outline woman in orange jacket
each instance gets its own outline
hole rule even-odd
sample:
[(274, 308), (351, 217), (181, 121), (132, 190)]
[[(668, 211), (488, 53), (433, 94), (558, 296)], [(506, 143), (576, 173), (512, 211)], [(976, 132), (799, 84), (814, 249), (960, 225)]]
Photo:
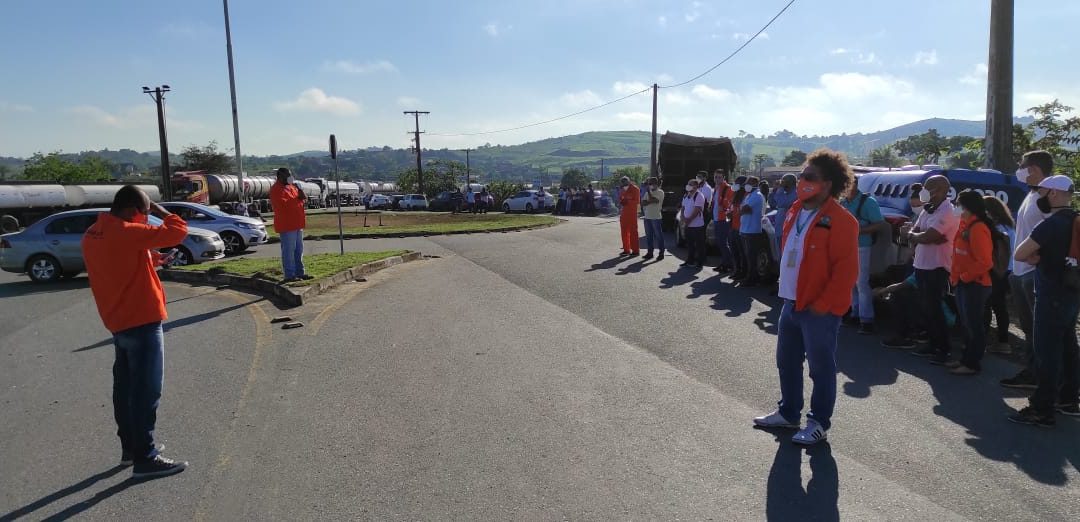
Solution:
[(992, 290), (990, 271), (993, 266), (993, 243), (991, 233), (995, 225), (987, 213), (985, 203), (980, 194), (973, 191), (966, 191), (959, 194), (955, 208), (961, 211), (961, 221), (954, 239), (950, 281), (955, 289), (959, 320), (962, 326), (965, 346), (960, 360), (947, 362), (946, 366), (953, 375), (976, 375), (981, 369), (981, 362), (985, 349), (985, 325), (984, 316), (986, 303)]

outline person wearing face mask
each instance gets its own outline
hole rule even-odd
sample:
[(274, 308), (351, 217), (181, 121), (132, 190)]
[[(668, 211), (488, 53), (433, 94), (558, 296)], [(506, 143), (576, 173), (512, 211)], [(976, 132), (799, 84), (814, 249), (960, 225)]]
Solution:
[(961, 359), (945, 363), (953, 375), (975, 375), (981, 371), (981, 362), (986, 347), (984, 312), (992, 287), (990, 272), (993, 265), (993, 241), (992, 237), (993, 223), (987, 213), (985, 203), (981, 195), (973, 191), (965, 191), (958, 194), (956, 207), (960, 212), (960, 221), (954, 239), (950, 283), (954, 286), (959, 317), (963, 332), (964, 347)]
[(720, 255), (720, 260), (714, 270), (721, 273), (730, 272), (734, 269), (734, 259), (729, 243), (729, 238), (731, 231), (731, 224), (728, 219), (730, 209), (734, 195), (734, 190), (727, 181), (727, 172), (721, 169), (716, 169), (714, 176), (715, 187), (713, 191), (713, 197), (710, 207), (714, 225), (714, 233), (715, 243)]
[(705, 213), (704, 218), (706, 225), (712, 218), (711, 203), (713, 200), (714, 190), (707, 182), (707, 171), (700, 171), (695, 175), (698, 182), (698, 191), (705, 199), (705, 205), (704, 209)]
[(756, 287), (759, 283), (759, 275), (756, 261), (761, 250), (765, 245), (766, 238), (762, 230), (762, 219), (765, 203), (765, 199), (758, 189), (759, 181), (757, 177), (750, 176), (747, 180), (743, 188), (746, 193), (740, 208), (740, 222), (739, 233), (742, 240), (746, 267), (745, 277), (738, 281), (741, 287)]
[[(1037, 383), (1033, 345), (1033, 313), (1035, 302), (1036, 269), (1034, 264), (1016, 258), (1013, 265), (1013, 272), (1009, 279), (1009, 284), (1022, 331), (1024, 332), (1026, 349), (1026, 366), (1014, 376), (1000, 381), (1001, 386), (1010, 388), (1027, 389), (1035, 389)], [(1036, 189), (1042, 181), (1052, 174), (1054, 166), (1052, 155), (1046, 151), (1039, 150), (1026, 153), (1022, 158), (1016, 173), (1017, 179), (1029, 186), (1029, 191), (1020, 206), (1016, 216), (1015, 244), (1020, 245), (1028, 238), (1036, 226), (1050, 215), (1038, 208), (1039, 193)]]
[(660, 187), (657, 178), (651, 177), (646, 180), (646, 189), (642, 204), (644, 208), (644, 222), (646, 231), (647, 253), (642, 259), (653, 259), (654, 246), (658, 247), (657, 261), (663, 260), (665, 255), (665, 246), (662, 225), (662, 209), (665, 193)]
[(797, 177), (793, 174), (785, 174), (780, 180), (778, 188), (770, 193), (768, 199), (771, 206), (777, 210), (772, 217), (772, 223), (774, 231), (774, 244), (775, 248), (779, 253), (779, 244), (781, 239), (780, 228), (784, 220), (789, 209), (796, 200), (795, 188), (797, 181)]
[(702, 268), (706, 259), (705, 246), (705, 228), (704, 213), (705, 199), (698, 189), (697, 179), (691, 179), (686, 186), (686, 193), (681, 204), (680, 218), (685, 224), (687, 251), (687, 259), (680, 266), (689, 266), (694, 265), (698, 268)]
[(620, 203), (621, 207), (620, 218), (620, 227), (622, 243), (622, 250), (621, 255), (628, 256), (638, 256), (640, 252), (640, 242), (637, 223), (638, 215), (638, 207), (640, 200), (640, 189), (632, 183), (629, 177), (623, 176), (620, 180)]
[(826, 440), (836, 400), (836, 352), (840, 319), (851, 305), (851, 293), (858, 271), (858, 222), (836, 201), (852, 182), (852, 171), (841, 153), (823, 149), (809, 155), (796, 187), (798, 201), (794, 203), (783, 224), (782, 254), (778, 294), (784, 301), (779, 320), (776, 358), (780, 381), (781, 399), (777, 411), (752, 419), (756, 426), (772, 428), (799, 428), (803, 406), (803, 360), (807, 362), (813, 387), (806, 425), (792, 437), (794, 443), (809, 445)]
[(1055, 411), (1069, 416), (1080, 416), (1080, 351), (1078, 347), (1076, 325), (1080, 309), (1080, 293), (1075, 285), (1075, 273), (1078, 269), (1074, 242), (1080, 242), (1074, 231), (1077, 214), (1071, 207), (1073, 184), (1067, 176), (1055, 175), (1044, 179), (1039, 183), (1037, 204), (1042, 212), (1049, 214), (1016, 249), (1015, 260), (1036, 265), (1035, 303), (1032, 327), (1037, 386), (1029, 399), (1029, 405), (1008, 418), (1013, 422), (1049, 427), (1055, 424)]
[(734, 281), (742, 279), (746, 277), (748, 270), (741, 236), (739, 231), (741, 226), (741, 213), (742, 203), (747, 193), (745, 190), (746, 176), (738, 176), (735, 180), (734, 193), (730, 207), (728, 211), (731, 221), (731, 231), (729, 237), (729, 247), (731, 251), (734, 262), (734, 270), (730, 277)]
[(940, 302), (948, 292), (949, 272), (952, 266), (953, 242), (960, 220), (947, 196), (951, 187), (947, 178), (941, 175), (934, 175), (927, 179), (919, 195), (926, 209), (918, 218), (913, 229), (907, 233), (908, 241), (915, 249), (913, 265), (920, 295), (921, 307), (926, 314), (929, 345), (910, 353), (917, 356), (930, 358), (931, 364), (944, 365), (949, 361), (950, 345), (945, 317), (940, 308)]
[(283, 283), (304, 279), (309, 279), (313, 277), (306, 274), (303, 262), (303, 230), (306, 225), (306, 216), (305, 212), (306, 196), (297, 184), (287, 167), (276, 170), (277, 181), (271, 186), (270, 199), (274, 214), (273, 226), (279, 237), (281, 248), (281, 255), (284, 278)]
[(858, 333), (866, 335), (874, 332), (874, 316), (873, 294), (870, 282), (871, 258), (874, 241), (874, 235), (888, 226), (884, 220), (877, 200), (868, 194), (861, 192), (858, 187), (858, 177), (840, 203), (856, 218), (860, 226), (859, 243), (859, 276), (853, 292), (853, 303), (851, 313), (845, 321), (859, 326)]
[(913, 183), (909, 188), (910, 192), (909, 197), (909, 204), (912, 210), (913, 219), (917, 220), (924, 210), (924, 204), (919, 197), (919, 195), (923, 188), (923, 183)]
[[(116, 194), (109, 212), (100, 214), (96, 222), (84, 234), (81, 246), (92, 293), (101, 319), (113, 336), (115, 359), (113, 367), (113, 408), (122, 450), (121, 465), (133, 465), (133, 476), (137, 478), (159, 477), (178, 473), (186, 468), (187, 462), (177, 462), (159, 455), (154, 440), (156, 413), (162, 390), (164, 365), (163, 322), (167, 317), (165, 294), (155, 268), (169, 262), (156, 250), (181, 244), (187, 234), (187, 225), (181, 218), (153, 202), (135, 185), (125, 185)], [(162, 219), (162, 225), (156, 226), (147, 223), (150, 213)]]

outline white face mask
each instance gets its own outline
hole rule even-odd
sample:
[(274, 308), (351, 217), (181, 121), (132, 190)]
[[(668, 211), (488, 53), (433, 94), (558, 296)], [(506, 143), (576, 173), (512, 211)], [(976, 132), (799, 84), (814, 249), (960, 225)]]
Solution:
[(959, 205), (954, 205), (953, 210), (953, 214), (958, 217), (962, 216), (963, 212), (963, 208)]
[(913, 207), (912, 209), (915, 217), (917, 217), (923, 213), (925, 208), (921, 207)]
[(692, 192), (697, 189), (696, 188), (694, 185), (688, 184), (685, 186), (685, 190), (688, 192)]
[(289, 184), (294, 184), (296, 183), (296, 179), (292, 176), (289, 176), (286, 181)]
[(1019, 181), (1026, 184), (1030, 173), (1028, 168), (1021, 168), (1016, 171), (1016, 176)]
[(928, 190), (924, 188), (919, 192), (918, 196), (920, 201), (924, 203), (924, 204), (930, 202), (931, 198), (931, 194)]
[(745, 192), (751, 192), (755, 189), (754, 188), (753, 186), (749, 184), (745, 184), (744, 187), (743, 186)]

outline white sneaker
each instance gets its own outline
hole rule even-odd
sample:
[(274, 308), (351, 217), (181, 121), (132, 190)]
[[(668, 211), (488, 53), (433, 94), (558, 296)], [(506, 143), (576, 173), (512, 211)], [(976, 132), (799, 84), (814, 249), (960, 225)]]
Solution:
[(753, 420), (754, 424), (761, 427), (774, 428), (799, 428), (799, 423), (789, 421), (780, 414), (778, 410), (767, 415), (756, 417)]
[(816, 444), (827, 439), (826, 430), (816, 421), (808, 418), (806, 427), (797, 432), (792, 438), (792, 441), (797, 444), (808, 445)]

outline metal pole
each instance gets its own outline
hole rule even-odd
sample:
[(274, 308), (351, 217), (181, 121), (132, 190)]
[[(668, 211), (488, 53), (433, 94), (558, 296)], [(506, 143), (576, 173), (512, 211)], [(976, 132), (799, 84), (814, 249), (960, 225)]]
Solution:
[(159, 132), (159, 145), (161, 156), (161, 165), (163, 185), (163, 189), (162, 194), (165, 201), (170, 201), (172, 197), (170, 174), (169, 156), (167, 144), (167, 139), (164, 108), (164, 92), (168, 92), (169, 89), (163, 90), (163, 87), (156, 87), (153, 91), (153, 96), (156, 101)]
[(471, 181), (470, 161), (469, 156), (471, 149), (465, 149), (466, 155), (466, 177), (467, 175), (466, 184), (467, 189)]
[(235, 160), (238, 174), (238, 188), (241, 202), (246, 202), (246, 187), (244, 181), (244, 173), (243, 169), (239, 135), (235, 80), (233, 56), (231, 40), (231, 36), (228, 0), (223, 0), (229, 76), (233, 126), (234, 136)]
[(422, 194), (424, 193), (423, 181), (422, 160), (421, 155), (422, 151), (420, 142), (419, 117), (420, 114), (430, 114), (430, 111), (403, 111), (404, 114), (413, 114), (415, 117), (415, 129), (414, 133), (415, 137), (417, 167), (418, 183), (418, 192)]
[(1014, 0), (992, 0), (991, 7), (990, 38), (988, 68), (985, 156), (985, 166), (1008, 173), (1015, 172), (1016, 162), (1012, 156), (1014, 32)]
[(650, 152), (650, 177), (655, 177), (656, 175), (657, 130), (657, 99), (658, 85), (654, 83), (653, 88), (652, 121), (651, 147)]
[(343, 237), (343, 230), (341, 205), (340, 176), (338, 170), (338, 161), (335, 153), (334, 162), (334, 169), (336, 188), (335, 200), (337, 207), (337, 213), (339, 229), (339, 248), (342, 255), (344, 254)]

